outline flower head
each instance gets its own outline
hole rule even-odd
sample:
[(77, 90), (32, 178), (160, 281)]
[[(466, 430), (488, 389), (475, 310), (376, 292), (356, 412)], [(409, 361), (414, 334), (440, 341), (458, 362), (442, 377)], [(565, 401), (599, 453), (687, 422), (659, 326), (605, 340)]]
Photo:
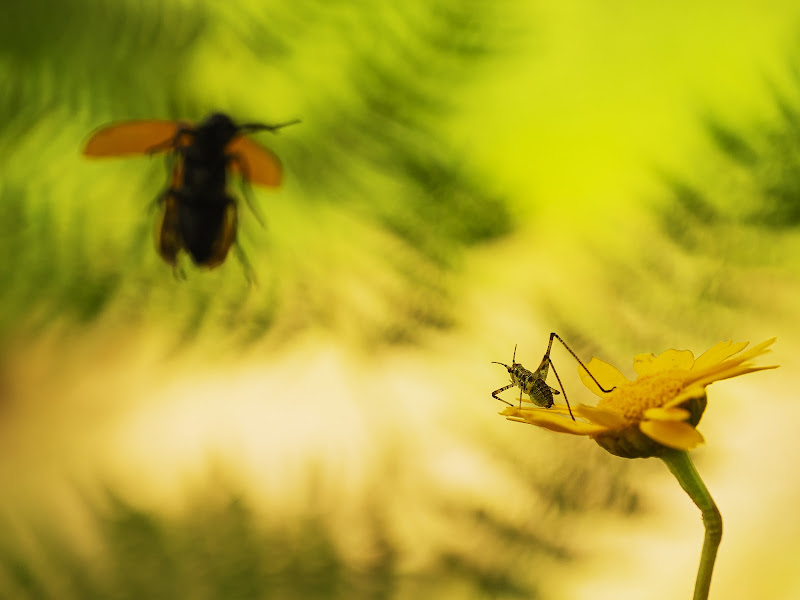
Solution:
[(696, 428), (707, 404), (706, 387), (714, 382), (766, 369), (771, 369), (777, 366), (753, 366), (752, 359), (768, 352), (768, 348), (776, 339), (772, 338), (744, 352), (748, 342), (720, 342), (695, 359), (690, 351), (668, 350), (659, 355), (641, 354), (634, 357), (634, 369), (639, 376), (631, 382), (612, 365), (593, 357), (587, 368), (610, 393), (599, 390), (596, 383), (579, 367), (579, 373), (585, 386), (601, 398), (596, 406), (580, 405), (572, 410), (579, 421), (570, 421), (567, 407), (557, 404), (551, 409), (532, 407), (509, 407), (500, 413), (510, 420), (533, 424), (558, 432), (589, 436), (612, 454), (628, 458), (657, 456), (669, 449), (687, 450), (704, 442), (703, 438)]

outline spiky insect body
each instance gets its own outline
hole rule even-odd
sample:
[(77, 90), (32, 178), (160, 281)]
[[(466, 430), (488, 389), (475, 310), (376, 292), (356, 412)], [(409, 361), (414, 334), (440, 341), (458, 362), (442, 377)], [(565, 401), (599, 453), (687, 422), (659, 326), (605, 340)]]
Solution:
[(506, 367), (511, 379), (510, 384), (491, 393), (494, 398), (512, 406), (510, 402), (500, 398), (497, 394), (515, 386), (520, 388), (519, 404), (521, 409), (523, 393), (528, 395), (532, 403), (543, 408), (551, 408), (554, 404), (554, 395), (558, 395), (560, 392), (546, 383), (549, 367), (553, 365), (553, 371), (564, 395), (564, 399), (571, 417), (575, 421), (567, 396), (560, 379), (550, 357), (550, 353), (555, 337), (559, 340), (598, 386), (600, 390), (607, 393), (615, 388), (607, 390), (601, 385), (584, 364), (558, 334), (551, 332), (547, 350), (538, 368), (534, 371), (530, 371), (515, 361), (516, 345), (511, 366), (497, 362), (492, 363)]
[(509, 371), (511, 383), (495, 393), (514, 387), (520, 387), (520, 403), (522, 400), (522, 395), (527, 394), (533, 404), (545, 408), (549, 408), (553, 406), (554, 402), (554, 395), (560, 394), (559, 390), (551, 387), (545, 383), (549, 367), (549, 362), (547, 359), (543, 360), (538, 369), (533, 372), (527, 369), (521, 364), (512, 359), (512, 365)]

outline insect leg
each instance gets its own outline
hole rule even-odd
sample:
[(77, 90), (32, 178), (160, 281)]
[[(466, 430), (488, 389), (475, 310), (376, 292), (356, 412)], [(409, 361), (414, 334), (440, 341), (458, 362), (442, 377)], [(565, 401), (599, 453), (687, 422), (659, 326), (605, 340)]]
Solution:
[(513, 407), (513, 404), (496, 395), (514, 386), (514, 384), (513, 383), (506, 386), (496, 390), (492, 393), (492, 397)]
[[(545, 355), (549, 360), (549, 354), (554, 338), (557, 338), (584, 370), (595, 383), (601, 391), (608, 393), (614, 390), (616, 386), (609, 389), (605, 389), (588, 369), (586, 366), (575, 353), (557, 333), (551, 331), (550, 339), (547, 351)], [(552, 361), (550, 363), (552, 366)]]
[(562, 392), (564, 396), (564, 399), (568, 408), (569, 413), (573, 421), (575, 421), (575, 418), (571, 410), (570, 404), (569, 404), (565, 390), (559, 376), (558, 375), (555, 366), (552, 361), (548, 355), (547, 360), (552, 368), (560, 387)]
[(180, 281), (184, 281), (187, 279), (186, 274), (184, 268), (176, 263), (173, 267), (173, 276), (176, 280)]
[(241, 245), (238, 240), (234, 242), (234, 250), (238, 259), (241, 263), (248, 286), (253, 285), (257, 287), (258, 281), (254, 271)]
[(157, 207), (163, 204), (173, 191), (173, 188), (168, 187), (157, 194), (155, 198), (149, 202), (147, 209), (149, 213), (153, 213)]
[(177, 270), (179, 253), (185, 246), (180, 227), (179, 205), (181, 200), (180, 190), (170, 188), (160, 195), (158, 199), (164, 206), (156, 242), (156, 250), (163, 260), (172, 266), (178, 275)]
[(177, 190), (174, 174), (174, 158), (170, 154), (166, 163), (169, 178), (167, 187), (156, 196), (148, 205), (148, 212), (152, 213), (156, 208), (163, 204), (170, 195), (174, 195)]
[(257, 284), (255, 273), (239, 240), (237, 233), (237, 205), (235, 201), (232, 197), (226, 196), (227, 205), (226, 210), (226, 217), (224, 225), (224, 232), (219, 241), (219, 250), (218, 257), (220, 262), (223, 260), (231, 245), (233, 245), (235, 254), (242, 266), (248, 286), (253, 284)]
[(248, 184), (250, 176), (249, 168), (246, 161), (239, 154), (232, 154), (227, 158), (231, 162), (235, 162), (240, 170), (241, 176), (241, 184), (242, 194), (250, 210), (254, 215), (261, 226), (264, 227), (265, 225), (263, 218), (256, 209), (252, 199), (252, 190), (249, 184)]

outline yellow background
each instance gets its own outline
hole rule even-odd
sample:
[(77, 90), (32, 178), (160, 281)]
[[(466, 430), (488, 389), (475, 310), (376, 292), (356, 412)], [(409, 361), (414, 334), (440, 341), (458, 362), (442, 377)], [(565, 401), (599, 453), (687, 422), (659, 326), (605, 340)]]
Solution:
[[(551, 329), (559, 332), (586, 361), (595, 354), (632, 376), (633, 355), (675, 347), (700, 353), (718, 341), (779, 339), (768, 361), (781, 369), (713, 385), (701, 429), (708, 443), (692, 454), (723, 515), (725, 530), (711, 591), (714, 598), (796, 598), (800, 594), (797, 447), (798, 226), (773, 229), (736, 219), (760, 201), (739, 183), (746, 168), (723, 161), (703, 123), (711, 116), (761, 143), (780, 122), (775, 89), (797, 104), (798, 15), (793, 2), (576, 2), (499, 2), (482, 30), (462, 9), (464, 39), (453, 32), (417, 56), (405, 50), (438, 14), (433, 4), (414, 2), (406, 10), (363, 3), (118, 3), (147, 26), (125, 25), (112, 3), (72, 3), (39, 18), (19, 7), (5, 26), (37, 33), (11, 39), (0, 71), (21, 103), (6, 100), (0, 132), (5, 257), (0, 390), (0, 512), (4, 527), (0, 592), (28, 598), (12, 566), (17, 556), (56, 598), (82, 597), (47, 550), (55, 531), (90, 572), (105, 561), (112, 541), (96, 523), (114, 495), (173, 524), (238, 496), (254, 514), (251, 526), (295, 530), (302, 549), (305, 523), (324, 523), (344, 564), (357, 570), (381, 554), (371, 518), (379, 518), (395, 554), (387, 597), (469, 598), (498, 597), (674, 599), (690, 597), (702, 539), (699, 513), (659, 461), (612, 458), (591, 442), (504, 421), (490, 393), (508, 381), (497, 361), (537, 365)], [(222, 109), (241, 121), (303, 119), (302, 124), (257, 139), (283, 157), (287, 182), (278, 191), (256, 191), (268, 227), (262, 230), (242, 205), (242, 243), (254, 265), (259, 284), (249, 289), (234, 257), (212, 273), (189, 268), (187, 280), (177, 280), (153, 252), (151, 202), (165, 173), (159, 160), (87, 161), (78, 151), (91, 130), (113, 120), (150, 117), (195, 119)], [(469, 242), (437, 235), (437, 221), (408, 209), (411, 185), (392, 169), (395, 142), (423, 162), (442, 159), (506, 212), (507, 229)], [(684, 247), (665, 234), (662, 217), (674, 209), (665, 172), (707, 191), (723, 223), (686, 223), (698, 244)], [(447, 44), (472, 42), (470, 30), (492, 33), (489, 55), (459, 60), (472, 67), (448, 79)], [(591, 402), (566, 351), (556, 346), (553, 357), (572, 403)], [(482, 568), (523, 586), (517, 596), (495, 581), (482, 588), (461, 573)], [(401, 102), (417, 84), (433, 97), (448, 99), (438, 110)], [(159, 589), (163, 582), (132, 557), (131, 570), (141, 569), (144, 589)], [(396, 89), (394, 112), (380, 113), (381, 89)], [(184, 14), (202, 14), (194, 39)], [(420, 237), (406, 240), (377, 216)]]

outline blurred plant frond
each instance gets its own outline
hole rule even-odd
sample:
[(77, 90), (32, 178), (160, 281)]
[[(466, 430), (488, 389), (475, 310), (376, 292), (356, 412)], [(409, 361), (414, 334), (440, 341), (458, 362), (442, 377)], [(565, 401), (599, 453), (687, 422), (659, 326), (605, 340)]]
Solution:
[[(431, 590), (459, 590), (469, 597), (531, 598), (531, 587), (514, 575), (514, 570), (494, 557), (481, 556), (481, 549), (463, 539), (462, 549), (454, 553), (443, 551), (425, 565), (411, 569), (403, 566), (404, 556), (378, 514), (364, 515), (370, 524), (367, 532), (359, 531), (359, 541), (338, 539), (323, 516), (312, 514), (289, 521), (269, 521), (256, 514), (246, 500), (232, 494), (226, 501), (200, 501), (184, 516), (167, 516), (135, 506), (112, 492), (101, 505), (90, 509), (96, 542), (90, 552), (52, 525), (48, 528), (36, 527), (29, 531), (24, 544), (6, 534), (0, 542), (0, 596), (22, 600), (37, 598), (126, 600), (143, 598), (242, 599), (249, 598), (398, 598), (431, 597)], [(469, 521), (486, 529), (483, 541), (491, 540), (496, 525), (479, 515)], [(359, 554), (343, 549), (354, 544), (361, 546)], [(16, 529), (31, 527), (23, 523), (16, 523)]]
[[(470, 158), (469, 149), (455, 147), (447, 138), (448, 119), (459, 109), (461, 85), (510, 45), (503, 3), (414, 1), (378, 9), (372, 2), (337, 4), (286, 1), (221, 3), (39, 2), (16, 5), (0, 27), (4, 55), (2, 71), (9, 92), (0, 101), (0, 147), (9, 157), (2, 166), (2, 249), (16, 260), (0, 269), (4, 289), (15, 288), (0, 326), (36, 326), (56, 320), (79, 325), (110, 311), (133, 322), (153, 317), (158, 325), (166, 315), (184, 340), (198, 335), (208, 322), (226, 324), (208, 328), (243, 345), (272, 332), (279, 338), (303, 328), (322, 326), (385, 343), (414, 341), (418, 327), (448, 327), (453, 321), (447, 277), (457, 270), (462, 249), (508, 233), (512, 226), (506, 203)], [(285, 189), (258, 195), (259, 204), (267, 199), (265, 231), (241, 205), (239, 239), (256, 272), (257, 287), (249, 289), (234, 256), (218, 272), (202, 273), (189, 268), (188, 282), (177, 282), (151, 249), (155, 215), (145, 209), (167, 180), (162, 162), (136, 158), (89, 162), (78, 155), (82, 141), (93, 128), (110, 121), (137, 118), (199, 119), (218, 109), (237, 119), (273, 122), (299, 116), (302, 124), (263, 140), (280, 156), (287, 172)]]
[[(720, 227), (729, 231), (737, 227), (755, 227), (774, 232), (796, 230), (800, 223), (800, 69), (796, 60), (789, 67), (788, 84), (769, 84), (774, 110), (749, 127), (734, 125), (712, 114), (705, 115), (704, 126), (717, 154), (709, 159), (709, 172), (705, 173), (701, 184), (691, 184), (688, 177), (665, 175), (664, 180), (674, 200), (662, 207), (661, 216), (667, 234), (679, 244), (692, 250), (707, 252), (712, 250), (708, 243), (698, 245), (691, 232), (697, 229), (705, 229), (714, 232)], [(688, 176), (697, 179), (696, 174)]]
[(375, 592), (387, 586), (394, 576), (392, 555), (377, 555), (363, 565), (351, 565), (338, 551), (324, 524), (312, 518), (293, 527), (265, 527), (243, 500), (233, 497), (221, 506), (198, 506), (196, 513), (183, 517), (167, 517), (135, 506), (111, 493), (103, 507), (92, 510), (100, 547), (94, 556), (80, 553), (62, 534), (40, 531), (35, 533), (36, 545), (27, 553), (5, 542), (0, 559), (2, 596), (23, 599), (47, 596), (67, 599), (202, 598), (362, 598), (387, 597)]
[[(21, 496), (3, 502), (0, 532), (0, 596), (22, 600), (37, 598), (124, 600), (138, 598), (437, 598), (552, 598), (552, 568), (568, 569), (587, 555), (574, 531), (574, 520), (593, 513), (607, 519), (624, 518), (636, 507), (635, 496), (621, 474), (601, 462), (605, 455), (587, 453), (578, 465), (570, 465), (567, 458), (547, 454), (545, 445), (525, 456), (513, 456), (508, 449), (520, 446), (505, 438), (497, 441), (498, 452), (488, 457), (483, 450), (463, 449), (480, 463), (486, 458), (498, 467), (483, 481), (470, 480), (465, 488), (446, 481), (412, 459), (407, 444), (376, 448), (378, 461), (362, 490), (342, 486), (338, 472), (312, 460), (301, 471), (299, 487), (288, 481), (267, 499), (247, 491), (253, 482), (220, 464), (190, 492), (182, 493), (181, 508), (161, 508), (161, 502), (137, 503), (106, 484), (76, 494), (78, 504), (63, 497), (73, 517), (63, 521), (58, 502)], [(495, 488), (490, 481), (514, 493), (507, 495)]]
[[(157, 5), (123, 0), (119, 2), (102, 0), (98, 2), (37, 0), (10, 6), (0, 26), (3, 62), (2, 70), (8, 92), (0, 100), (0, 113), (3, 125), (0, 134), (0, 147), (11, 150), (16, 148), (21, 137), (44, 116), (57, 111), (67, 119), (62, 125), (75, 125), (67, 120), (95, 114), (117, 118), (153, 117), (156, 107), (178, 92), (185, 63), (202, 32), (206, 15), (185, 3), (173, 2)], [(63, 153), (74, 149), (61, 146), (58, 151)], [(42, 167), (38, 163), (32, 171), (36, 172)]]
[[(726, 339), (734, 323), (738, 329), (754, 315), (770, 315), (783, 331), (786, 322), (793, 322), (794, 303), (791, 298), (796, 294), (797, 250), (800, 245), (800, 74), (796, 60), (783, 85), (768, 84), (774, 109), (753, 119), (750, 125), (736, 125), (711, 112), (701, 119), (712, 150), (696, 161), (692, 171), (679, 173), (662, 168), (655, 172), (665, 191), (656, 199), (645, 199), (644, 205), (651, 211), (651, 219), (620, 223), (619, 236), (637, 245), (618, 251), (627, 253), (621, 257), (598, 247), (592, 268), (604, 274), (605, 293), (597, 291), (597, 298), (608, 297), (608, 301), (584, 308), (580, 323), (608, 324), (596, 328), (595, 336), (621, 343), (636, 353), (652, 344), (674, 344), (675, 331), (699, 335), (707, 341)], [(569, 314), (562, 306), (553, 308), (557, 315)], [(561, 320), (569, 325), (576, 319), (564, 316)]]
[[(499, 460), (499, 466), (530, 487), (531, 492), (542, 499), (542, 512), (569, 516), (594, 511), (604, 511), (624, 515), (634, 514), (642, 510), (642, 502), (636, 488), (628, 483), (625, 466), (612, 462), (584, 439), (573, 440), (576, 451), (570, 454), (571, 445), (567, 445), (565, 456), (556, 455), (548, 443), (548, 438), (539, 439), (529, 455), (508, 457)], [(559, 552), (569, 557), (569, 550), (562, 548)], [(505, 444), (498, 441), (497, 448), (502, 448)], [(565, 451), (565, 446), (559, 446), (561, 452)], [(554, 544), (553, 548), (558, 548), (560, 544)]]

